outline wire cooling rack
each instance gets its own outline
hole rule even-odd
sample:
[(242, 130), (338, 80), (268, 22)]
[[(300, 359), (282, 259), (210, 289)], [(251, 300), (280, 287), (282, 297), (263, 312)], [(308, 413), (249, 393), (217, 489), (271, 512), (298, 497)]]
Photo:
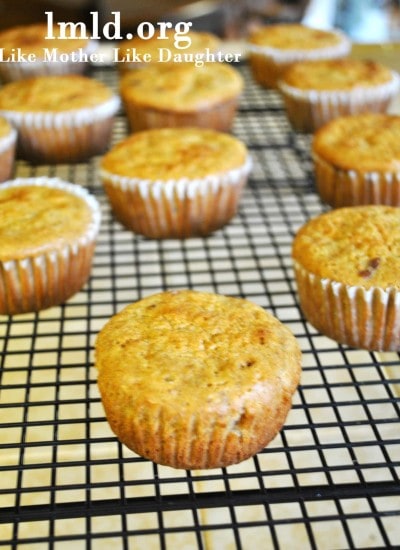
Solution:
[[(248, 144), (255, 165), (237, 216), (229, 225), (205, 239), (153, 241), (132, 234), (114, 221), (97, 176), (98, 157), (86, 164), (35, 167), (20, 161), (15, 176), (51, 175), (85, 185), (101, 201), (103, 217), (91, 278), (85, 288), (66, 303), (39, 313), (0, 318), (0, 548), (38, 549), (211, 550), (295, 549), (400, 548), (400, 361), (397, 353), (372, 353), (342, 346), (316, 332), (304, 319), (298, 305), (290, 255), (293, 234), (305, 221), (325, 209), (315, 192), (309, 152), (310, 136), (295, 135), (288, 125), (280, 98), (253, 83), (246, 66), (240, 67), (247, 83), (233, 131)], [(176, 288), (191, 288), (248, 298), (274, 314), (293, 331), (303, 350), (303, 378), (284, 429), (269, 446), (252, 459), (226, 469), (185, 471), (154, 465), (124, 448), (109, 430), (100, 401), (93, 364), (93, 345), (96, 335), (109, 317), (131, 302), (158, 291)], [(114, 70), (100, 67), (93, 75), (115, 88), (118, 80)], [(126, 120), (120, 114), (115, 122), (114, 143), (126, 136)]]

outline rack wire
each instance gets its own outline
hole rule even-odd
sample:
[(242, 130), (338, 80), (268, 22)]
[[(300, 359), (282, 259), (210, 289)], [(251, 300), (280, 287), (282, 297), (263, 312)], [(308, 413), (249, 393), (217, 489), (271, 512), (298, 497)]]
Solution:
[[(295, 549), (394, 548), (400, 546), (400, 362), (398, 353), (374, 353), (342, 346), (315, 331), (304, 319), (298, 304), (290, 254), (293, 235), (305, 221), (325, 210), (315, 191), (309, 151), (310, 136), (292, 133), (278, 93), (265, 90), (253, 82), (246, 65), (238, 66), (247, 83), (232, 132), (247, 143), (255, 164), (238, 213), (229, 225), (207, 238), (157, 241), (145, 239), (122, 228), (112, 215), (97, 176), (99, 158), (77, 165), (35, 166), (18, 161), (15, 176), (53, 175), (84, 185), (101, 201), (103, 216), (91, 277), (85, 288), (66, 303), (39, 313), (0, 318), (0, 548), (52, 549), (205, 550)], [(158, 291), (177, 288), (190, 288), (248, 298), (274, 314), (293, 331), (303, 350), (303, 377), (284, 429), (269, 446), (253, 458), (226, 469), (183, 471), (156, 465), (135, 455), (119, 443), (107, 425), (99, 396), (93, 364), (93, 346), (96, 335), (109, 317), (131, 302)], [(116, 88), (117, 73), (111, 68), (95, 68), (92, 75)], [(117, 117), (112, 141), (117, 142), (128, 133), (123, 113)]]

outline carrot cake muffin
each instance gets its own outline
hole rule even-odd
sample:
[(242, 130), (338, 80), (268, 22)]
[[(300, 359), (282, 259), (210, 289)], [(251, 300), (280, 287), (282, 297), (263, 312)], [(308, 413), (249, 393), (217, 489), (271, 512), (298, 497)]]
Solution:
[(385, 204), (400, 207), (400, 116), (381, 113), (366, 113), (358, 115), (340, 117), (328, 123), (318, 130), (314, 136), (312, 144), (312, 151), (317, 189), (322, 199), (333, 207), (348, 206), (363, 204)]
[(133, 134), (113, 147), (101, 160), (100, 176), (115, 216), (126, 227), (149, 238), (183, 238), (208, 234), (226, 224), (234, 215), (251, 166), (249, 154), (243, 142), (228, 134), (208, 129), (194, 128), (166, 128), (143, 131)]
[(307, 222), (298, 232), (294, 239), (292, 252), (301, 308), (307, 320), (318, 330), (336, 341), (352, 346), (371, 350), (396, 351), (400, 349), (400, 208), (382, 205), (364, 205), (334, 209)]
[(98, 384), (107, 418), (112, 429), (121, 442), (138, 454), (155, 462), (176, 468), (195, 469), (224, 467), (245, 460), (264, 448), (279, 432), (291, 407), (292, 397), (299, 383), (301, 367), (301, 354), (296, 339), (283, 324), (260, 307), (246, 300), (202, 292), (183, 290), (157, 294), (130, 305), (109, 320), (98, 335), (96, 342), (96, 366), (98, 370)]
[(121, 96), (130, 126), (133, 131), (151, 128), (186, 126), (194, 126), (207, 127), (223, 131), (230, 131), (236, 112), (240, 95), (244, 86), (243, 80), (240, 74), (228, 64), (220, 63), (208, 63), (199, 68), (190, 63), (168, 63), (150, 65), (132, 72), (127, 73), (122, 79), (120, 85)]
[(343, 33), (337, 30), (320, 30), (296, 23), (285, 23), (260, 27), (251, 34), (248, 38), (249, 62), (255, 80), (264, 87), (275, 88), (283, 73), (292, 63), (303, 60), (313, 60), (337, 58), (347, 56), (351, 49), (351, 42)]
[(193, 56), (200, 61), (209, 52), (213, 53), (217, 51), (220, 45), (220, 40), (213, 33), (194, 31), (192, 30), (185, 34), (177, 37), (174, 30), (167, 30), (165, 34), (165, 38), (161, 38), (157, 32), (152, 38), (144, 39), (138, 36), (122, 41), (117, 50), (118, 68), (122, 73), (152, 63), (158, 63), (173, 62), (177, 55), (179, 60)]
[(100, 81), (80, 75), (62, 75), (58, 76), (46, 76), (12, 82), (0, 88), (0, 114), (18, 129), (18, 153), (21, 158), (38, 163), (59, 163), (78, 162), (97, 154), (103, 153), (109, 144), (114, 116), (119, 106), (119, 98), (106, 86)]
[(7, 182), (0, 186), (0, 314), (10, 315), (41, 310), (62, 303), (80, 290), (89, 277), (96, 238), (100, 222), (100, 208), (95, 198), (79, 185), (65, 182), (55, 178), (22, 178)]
[(11, 177), (14, 165), (15, 154), (17, 135), (16, 131), (4, 117), (0, 117), (0, 182), (3, 182), (7, 180)]
[(398, 92), (400, 80), (398, 74), (387, 67), (374, 61), (346, 58), (338, 60), (328, 60), (308, 62), (301, 62), (294, 64), (285, 72), (280, 83), (280, 89), (283, 95), (287, 116), (294, 130), (305, 132), (313, 132), (327, 122), (339, 116), (369, 112), (385, 112), (393, 99)]
[(96, 49), (96, 42), (88, 38), (73, 38), (69, 36), (70, 32), (69, 26), (65, 30), (66, 38), (60, 37), (60, 29), (57, 25), (53, 25), (52, 38), (46, 38), (48, 31), (46, 24), (37, 23), (28, 25), (21, 25), (0, 31), (0, 43), (2, 50), (2, 61), (0, 65), (0, 76), (6, 82), (37, 76), (76, 73), (82, 73), (87, 66), (89, 57)]

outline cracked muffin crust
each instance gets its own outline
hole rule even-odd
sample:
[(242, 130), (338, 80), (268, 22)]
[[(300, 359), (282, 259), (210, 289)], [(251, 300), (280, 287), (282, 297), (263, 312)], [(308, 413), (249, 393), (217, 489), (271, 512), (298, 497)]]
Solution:
[(190, 290), (157, 293), (127, 307), (111, 319), (99, 333), (96, 343), (96, 363), (100, 393), (110, 426), (120, 440), (135, 452), (158, 463), (178, 468), (216, 468), (239, 462), (261, 450), (280, 430), (291, 407), (292, 396), (299, 382), (301, 353), (296, 340), (286, 327), (260, 307), (246, 300)]

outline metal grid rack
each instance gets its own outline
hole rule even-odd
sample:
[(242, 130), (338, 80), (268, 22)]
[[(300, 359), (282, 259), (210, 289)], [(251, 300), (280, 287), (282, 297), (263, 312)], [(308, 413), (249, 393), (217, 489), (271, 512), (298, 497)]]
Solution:
[[(398, 548), (400, 544), (400, 361), (397, 353), (372, 353), (342, 346), (316, 332), (304, 319), (298, 305), (290, 255), (292, 238), (299, 226), (324, 208), (314, 190), (309, 150), (310, 136), (295, 135), (290, 129), (278, 94), (254, 84), (246, 66), (240, 66), (247, 84), (233, 132), (247, 143), (255, 164), (238, 214), (230, 224), (206, 239), (152, 241), (130, 233), (114, 221), (97, 177), (98, 158), (86, 164), (35, 167), (19, 161), (16, 176), (54, 175), (86, 186), (102, 203), (103, 219), (91, 277), (87, 285), (67, 303), (39, 313), (0, 318), (0, 548), (38, 549), (212, 550), (289, 548), (293, 549)], [(248, 298), (269, 310), (293, 331), (303, 350), (303, 378), (284, 429), (269, 446), (252, 459), (223, 470), (182, 471), (155, 465), (126, 450), (113, 436), (106, 421), (98, 393), (92, 353), (95, 337), (109, 317), (134, 300), (161, 290), (187, 287)], [(93, 75), (115, 88), (117, 77), (113, 69), (97, 68)], [(117, 117), (113, 139), (117, 142), (127, 134), (123, 115)]]

